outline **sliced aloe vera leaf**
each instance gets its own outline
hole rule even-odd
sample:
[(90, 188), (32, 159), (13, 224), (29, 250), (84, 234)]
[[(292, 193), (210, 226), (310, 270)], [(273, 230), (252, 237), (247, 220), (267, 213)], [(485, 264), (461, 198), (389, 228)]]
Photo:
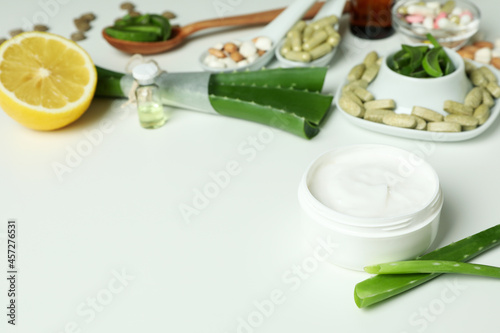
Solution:
[(444, 73), (444, 75), (447, 75), (451, 73), (455, 70), (455, 67), (453, 63), (446, 53), (444, 49), (442, 49), (439, 55), (439, 57), (443, 64), (441, 67)]
[(151, 23), (161, 28), (161, 35), (160, 39), (164, 41), (168, 39), (170, 37), (171, 33), (171, 25), (169, 20), (165, 17), (161, 15), (152, 14), (151, 17)]
[(409, 64), (412, 56), (403, 49), (394, 54), (393, 59), (395, 63), (397, 69), (400, 69)]
[(223, 115), (252, 121), (278, 128), (307, 139), (311, 138), (318, 134), (319, 130), (318, 126), (308, 121), (304, 118), (288, 112), (270, 107), (256, 104), (251, 102), (231, 99), (214, 95), (210, 95), (210, 101), (212, 105), (217, 112)]
[(269, 107), (289, 113), (291, 113), (308, 121), (314, 124), (320, 124), (332, 102), (332, 96), (322, 95), (318, 93), (297, 90), (277, 88), (227, 85), (215, 84), (210, 82), (208, 94), (235, 100), (239, 100)]
[(441, 46), (437, 40), (436, 40), (434, 36), (429, 33), (426, 36), (427, 38), (435, 48)]
[(408, 75), (421, 66), (422, 61), (424, 54), (421, 47), (416, 47), (403, 44), (402, 47), (410, 56), (410, 61), (408, 65), (404, 68), (408, 67), (408, 71), (410, 72), (406, 75)]
[(153, 32), (135, 31), (125, 30), (127, 26), (123, 27), (109, 27), (104, 30), (111, 37), (123, 40), (143, 42), (152, 42), (158, 40), (158, 34)]
[(443, 76), (443, 72), (439, 64), (439, 56), (442, 49), (441, 47), (437, 47), (430, 49), (425, 55), (422, 62), (422, 65), (425, 71), (432, 77), (439, 77)]
[[(359, 308), (366, 307), (375, 304), (404, 292), (424, 283), (434, 278), (438, 277), (441, 273), (418, 273), (401, 275), (396, 274), (382, 275), (377, 275), (361, 282), (355, 286), (354, 295), (355, 302)], [(419, 260), (446, 260), (463, 262), (470, 260), (496, 246), (500, 245), (500, 224), (456, 242), (431, 252), (416, 259)]]
[(221, 73), (211, 75), (211, 82), (229, 85), (243, 85), (265, 87), (290, 88), (301, 90), (306, 90), (315, 92), (319, 92), (322, 90), (327, 70), (327, 67), (315, 67), (311, 68), (298, 68), (276, 69), (265, 69), (257, 71), (248, 71), (228, 73)]
[(500, 267), (491, 266), (487, 265), (473, 264), (454, 261), (436, 260), (411, 260), (409, 261), (403, 261), (379, 264), (378, 265), (368, 266), (364, 268), (365, 271), (372, 274), (403, 274), (426, 273), (450, 273), (472, 275), (482, 276), (487, 277), (500, 278)]

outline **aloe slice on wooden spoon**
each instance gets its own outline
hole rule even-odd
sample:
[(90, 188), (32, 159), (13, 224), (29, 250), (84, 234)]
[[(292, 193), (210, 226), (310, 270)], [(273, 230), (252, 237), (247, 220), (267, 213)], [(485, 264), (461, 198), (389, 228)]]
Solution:
[[(377, 275), (369, 279), (362, 281), (355, 286), (354, 297), (357, 306), (361, 308), (372, 305), (416, 287), (440, 275), (440, 273), (416, 273), (414, 274), (399, 274)], [(445, 260), (462, 262), (467, 261), (488, 250), (500, 244), (500, 224), (449, 245), (431, 252), (417, 259), (418, 260)]]

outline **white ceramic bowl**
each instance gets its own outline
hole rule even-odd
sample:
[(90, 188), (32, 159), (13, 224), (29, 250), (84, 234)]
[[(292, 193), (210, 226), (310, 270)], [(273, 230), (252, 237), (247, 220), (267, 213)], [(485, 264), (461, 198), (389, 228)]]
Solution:
[(466, 75), (464, 61), (456, 51), (444, 48), (446, 52), (455, 66), (455, 71), (445, 76), (434, 78), (415, 78), (406, 76), (395, 72), (388, 67), (386, 59), (396, 52), (394, 52), (387, 56), (382, 63), (378, 74), (376, 78), (369, 86), (368, 90), (378, 99), (394, 99), (398, 108), (398, 113), (405, 113), (410, 114), (413, 106), (419, 106), (428, 108), (444, 114), (446, 114), (442, 109), (444, 100), (453, 100), (459, 102), (463, 102), (465, 96), (472, 86)]

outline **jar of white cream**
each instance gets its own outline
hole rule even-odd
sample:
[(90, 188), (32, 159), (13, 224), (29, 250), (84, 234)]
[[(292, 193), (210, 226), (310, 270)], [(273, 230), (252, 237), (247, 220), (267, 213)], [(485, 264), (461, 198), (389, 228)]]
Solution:
[(343, 267), (356, 270), (362, 270), (364, 266), (393, 261), (411, 259), (425, 252), (433, 242), (437, 233), (443, 198), (437, 174), (430, 165), (413, 153), (392, 146), (369, 144), (343, 147), (323, 154), (310, 165), (303, 177), (299, 186), (298, 196), (303, 215), (302, 220), (307, 239), (316, 245), (318, 241), (331, 246), (329, 261)]

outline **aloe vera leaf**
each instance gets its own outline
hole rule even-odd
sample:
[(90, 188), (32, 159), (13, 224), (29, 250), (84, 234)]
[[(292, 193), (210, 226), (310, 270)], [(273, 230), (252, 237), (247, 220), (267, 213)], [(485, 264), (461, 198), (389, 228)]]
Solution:
[(247, 85), (263, 87), (291, 88), (299, 90), (306, 90), (314, 92), (319, 92), (322, 90), (327, 70), (327, 67), (313, 67), (309, 68), (265, 69), (257, 71), (248, 71), (228, 73), (222, 73), (214, 74), (210, 77), (213, 83), (229, 85)]
[(424, 69), (430, 76), (434, 77), (438, 77), (443, 76), (443, 72), (439, 64), (439, 56), (442, 49), (441, 47), (435, 47), (427, 52), (424, 57), (422, 63), (422, 65)]
[(409, 64), (411, 57), (409, 53), (408, 53), (403, 49), (397, 52), (393, 55), (393, 59), (397, 69), (403, 68), (405, 66)]
[[(449, 74), (455, 70), (454, 64), (453, 63), (444, 50), (442, 50), (441, 55), (441, 56), (444, 61), (445, 75)], [(435, 39), (436, 38), (429, 33), (426, 36), (427, 38), (435, 48), (441, 47), (440, 43)], [(446, 68), (449, 72), (447, 73)]]
[(441, 46), (438, 41), (434, 38), (434, 36), (429, 33), (426, 36), (426, 37), (431, 43), (434, 47), (439, 47)]
[[(355, 286), (354, 295), (355, 302), (359, 308), (367, 307), (399, 294), (424, 283), (440, 275), (439, 273), (418, 273), (401, 275), (396, 274), (382, 275), (377, 275), (361, 282)], [(467, 261), (488, 250), (500, 244), (500, 225), (495, 226), (431, 252), (421, 257), (416, 260), (434, 260)]]
[(426, 273), (453, 273), (460, 274), (475, 275), (487, 277), (500, 278), (500, 267), (485, 265), (464, 263), (455, 261), (433, 260), (412, 260), (408, 261), (403, 261), (379, 264), (365, 267), (364, 270), (371, 274), (403, 274)]
[(411, 77), (420, 78), (427, 78), (428, 76), (428, 74), (423, 69), (419, 69), (415, 71), (413, 71), (410, 75)]
[(442, 61), (444, 63), (442, 66), (444, 74), (445, 75), (447, 75), (451, 73), (455, 70), (455, 67), (453, 63), (444, 50), (445, 49), (441, 49), (441, 53), (440, 51), (439, 57)]
[(408, 75), (418, 68), (421, 65), (423, 57), (423, 53), (420, 47), (415, 47), (402, 44), (402, 49), (406, 51), (410, 56), (410, 63), (404, 68), (408, 67), (409, 71)]
[(247, 102), (251, 102), (294, 114), (299, 117), (303, 118), (317, 125), (321, 122), (332, 103), (332, 96), (322, 95), (318, 93), (289, 89), (256, 87), (248, 86), (239, 86), (215, 84), (211, 81), (209, 85), (209, 94), (222, 97), (226, 97), (235, 100), (241, 100)]
[[(250, 101), (238, 100), (220, 96), (210, 95), (209, 98), (213, 108), (220, 114), (266, 124), (292, 133), (308, 139), (314, 137), (319, 131), (318, 126), (310, 121), (305, 117), (286, 111), (277, 107), (271, 107), (264, 105), (259, 105)], [(97, 66), (98, 80), (95, 96), (100, 97), (115, 97), (126, 98), (128, 92), (123, 92), (119, 82), (125, 74), (110, 71)], [(307, 98), (312, 101), (312, 105), (308, 105), (307, 109), (297, 111), (313, 118), (320, 123), (330, 108), (333, 96), (324, 96), (315, 92), (309, 93), (292, 89), (280, 89), (288, 92), (287, 96), (298, 94)], [(232, 88), (236, 90), (242, 90), (251, 88), (255, 90), (258, 86), (252, 86), (245, 79), (255, 79), (261, 84), (261, 89), (265, 91), (270, 88), (265, 89), (263, 82), (259, 77), (255, 78), (254, 74), (259, 72), (247, 72), (252, 75), (240, 76), (241, 73), (229, 73), (221, 79), (221, 74), (212, 74), (210, 80), (214, 77), (219, 78), (211, 81), (212, 88), (217, 87), (222, 90), (223, 85), (218, 83), (232, 82), (231, 76), (236, 76), (238, 79), (233, 81), (240, 83), (246, 82), (249, 86), (230, 86), (225, 88)], [(284, 75), (280, 75), (272, 80), (275, 84), (284, 81), (288, 78), (300, 82), (300, 75), (296, 73), (304, 73), (310, 71), (297, 71), (294, 69), (286, 69)], [(313, 71), (316, 77), (313, 81), (306, 78), (305, 82), (312, 82), (318, 88), (317, 81), (319, 77), (323, 81), (325, 70), (321, 69), (318, 71)], [(264, 92), (265, 97), (271, 99), (272, 95)], [(304, 88), (304, 84), (298, 84), (297, 86)], [(273, 105), (278, 105), (276, 102), (272, 102)], [(291, 104), (285, 100), (284, 103)], [(310, 89), (311, 85), (306, 84)], [(317, 108), (319, 104), (322, 108)], [(291, 75), (288, 71), (295, 74)], [(283, 103), (283, 100), (278, 102)]]
[(223, 97), (211, 95), (210, 100), (214, 108), (220, 114), (228, 116), (252, 121), (278, 128), (307, 139), (314, 137), (319, 131), (319, 127), (303, 118), (288, 112), (270, 107), (256, 104), (252, 102), (230, 99)]
[(120, 85), (120, 81), (124, 74), (108, 70), (98, 66), (95, 66), (98, 75), (98, 79), (95, 94), (95, 96), (100, 97), (111, 97), (122, 98), (127, 96), (122, 90)]

